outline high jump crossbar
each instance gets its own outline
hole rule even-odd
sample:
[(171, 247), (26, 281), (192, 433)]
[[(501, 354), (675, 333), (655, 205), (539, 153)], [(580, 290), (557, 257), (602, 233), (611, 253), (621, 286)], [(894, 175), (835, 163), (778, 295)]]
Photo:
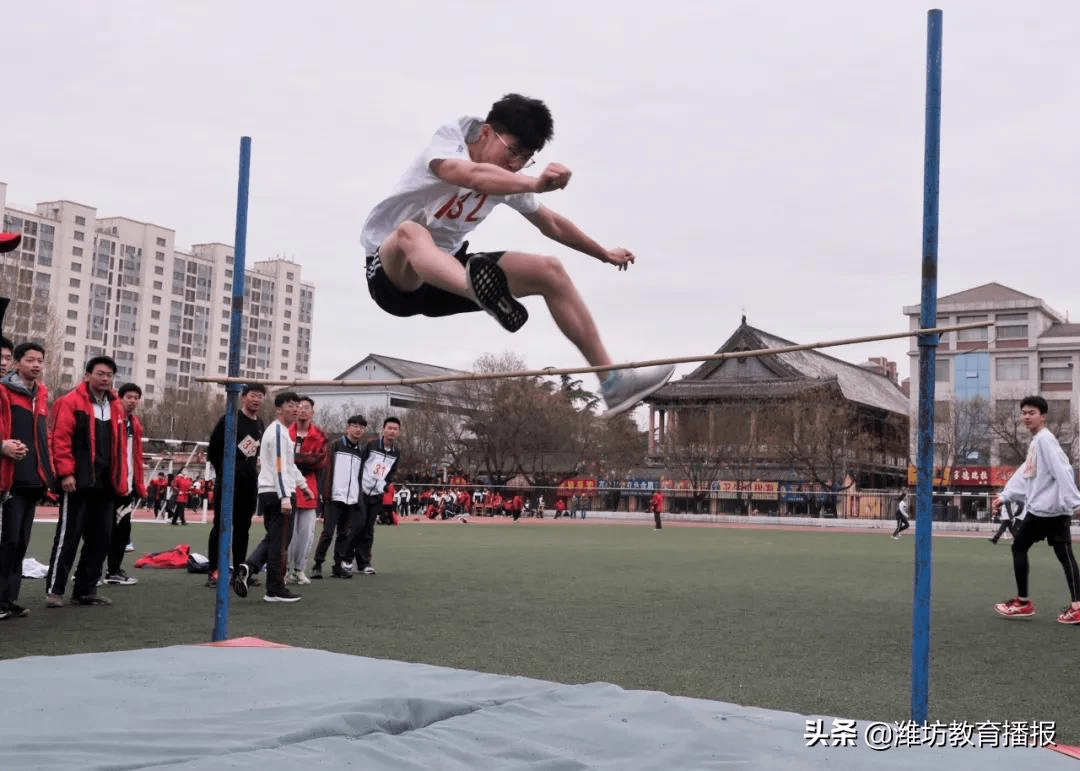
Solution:
[(197, 377), (195, 381), (227, 385), (260, 383), (269, 387), (304, 386), (371, 387), (426, 384), (442, 382), (490, 380), (523, 377), (537, 377), (593, 373), (621, 369), (630, 369), (667, 364), (676, 364), (758, 357), (809, 350), (917, 336), (921, 337), (949, 332), (989, 327), (993, 325), (992, 320), (959, 325), (919, 329), (900, 332), (770, 348), (692, 356), (673, 357), (599, 366), (587, 366), (560, 368), (548, 368), (510, 372), (483, 373), (463, 372), (453, 374), (376, 380), (290, 380), (268, 381), (236, 377)]

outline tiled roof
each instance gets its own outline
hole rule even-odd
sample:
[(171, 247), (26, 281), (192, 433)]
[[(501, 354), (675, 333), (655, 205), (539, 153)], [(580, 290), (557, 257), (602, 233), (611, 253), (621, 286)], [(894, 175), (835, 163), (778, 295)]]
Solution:
[[(731, 376), (732, 368), (738, 366), (738, 362), (731, 360), (706, 362), (685, 377), (663, 387), (646, 401), (652, 403), (701, 399), (759, 396), (767, 398), (787, 396), (835, 384), (846, 400), (903, 415), (908, 415), (908, 399), (896, 384), (886, 377), (861, 367), (812, 350), (807, 350), (756, 357), (762, 366), (753, 369), (756, 374), (746, 377)], [(788, 347), (796, 343), (743, 324), (717, 352)]]
[(995, 282), (993, 282), (951, 294), (939, 297), (937, 301), (938, 306), (949, 304), (992, 303), (1023, 301), (1039, 302), (1039, 298), (1023, 293)]
[(350, 376), (365, 362), (371, 360), (384, 367), (397, 376), (405, 379), (424, 377), (437, 376), (460, 373), (461, 371), (429, 364), (411, 361), (377, 354), (370, 354), (334, 378), (336, 380), (357, 379)]
[(1056, 324), (1050, 327), (1040, 335), (1041, 338), (1054, 337), (1080, 337), (1080, 323), (1068, 323), (1064, 324)]

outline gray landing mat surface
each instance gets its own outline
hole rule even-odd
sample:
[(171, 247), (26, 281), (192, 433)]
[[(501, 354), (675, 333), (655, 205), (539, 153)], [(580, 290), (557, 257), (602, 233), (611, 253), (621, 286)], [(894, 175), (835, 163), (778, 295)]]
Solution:
[(861, 727), (855, 747), (807, 747), (807, 716), (645, 691), (630, 691), (605, 683), (572, 685), (294, 648), (183, 647), (0, 661), (0, 765), (4, 771), (122, 769), (189, 771), (307, 769), (366, 769), (374, 771), (570, 771), (576, 769), (906, 769), (1058, 769), (1080, 771), (1080, 762), (1048, 749), (921, 747), (875, 751), (864, 744)]

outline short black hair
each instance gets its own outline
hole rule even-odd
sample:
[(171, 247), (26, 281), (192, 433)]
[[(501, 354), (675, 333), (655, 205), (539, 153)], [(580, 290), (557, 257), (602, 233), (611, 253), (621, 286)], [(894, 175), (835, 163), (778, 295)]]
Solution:
[(114, 376), (117, 371), (117, 363), (109, 356), (102, 355), (91, 358), (85, 365), (85, 373), (90, 374), (99, 365), (104, 365), (110, 368)]
[(260, 393), (265, 395), (267, 391), (266, 386), (260, 383), (245, 384), (241, 392), (241, 396), (246, 396), (248, 393), (253, 392)]
[(14, 346), (13, 342), (8, 338), (0, 335), (0, 349), (13, 350)]
[(31, 341), (21, 343), (14, 348), (13, 355), (13, 359), (17, 361), (21, 359), (28, 351), (36, 351), (45, 356), (45, 349), (41, 344)]
[(305, 395), (301, 395), (298, 399), (302, 402), (308, 402), (313, 408), (315, 405), (315, 401), (309, 396)]
[(138, 394), (141, 400), (142, 394), (142, 389), (137, 384), (128, 382), (122, 385), (118, 390), (118, 395), (121, 399), (126, 394), (130, 392), (134, 392)]
[(383, 422), (383, 427), (390, 423), (397, 424), (400, 428), (401, 422), (397, 417), (391, 416), (386, 418)]
[(509, 93), (493, 104), (485, 121), (498, 133), (507, 133), (513, 135), (518, 141), (523, 149), (531, 153), (539, 152), (553, 136), (553, 120), (549, 109), (541, 100), (527, 97), (516, 93)]
[(275, 396), (274, 403), (275, 408), (279, 408), (287, 403), (300, 401), (300, 397), (296, 392), (290, 391), (284, 391)]
[(1041, 414), (1047, 414), (1049, 410), (1049, 406), (1047, 400), (1041, 396), (1037, 395), (1033, 395), (1023, 398), (1020, 404), (1021, 410), (1026, 406), (1031, 406), (1037, 408)]
[(357, 415), (350, 416), (347, 420), (347, 424), (354, 425), (358, 425), (366, 427), (368, 424), (366, 419), (361, 415), (357, 414)]

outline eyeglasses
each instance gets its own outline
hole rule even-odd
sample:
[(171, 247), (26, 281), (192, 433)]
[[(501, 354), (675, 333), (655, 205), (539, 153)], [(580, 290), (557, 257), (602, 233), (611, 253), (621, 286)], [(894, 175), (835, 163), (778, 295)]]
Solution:
[(532, 157), (533, 153), (527, 153), (519, 149), (512, 148), (502, 137), (499, 133), (494, 134), (504, 146), (513, 158), (518, 159), (522, 164), (522, 169), (531, 167), (535, 162)]

